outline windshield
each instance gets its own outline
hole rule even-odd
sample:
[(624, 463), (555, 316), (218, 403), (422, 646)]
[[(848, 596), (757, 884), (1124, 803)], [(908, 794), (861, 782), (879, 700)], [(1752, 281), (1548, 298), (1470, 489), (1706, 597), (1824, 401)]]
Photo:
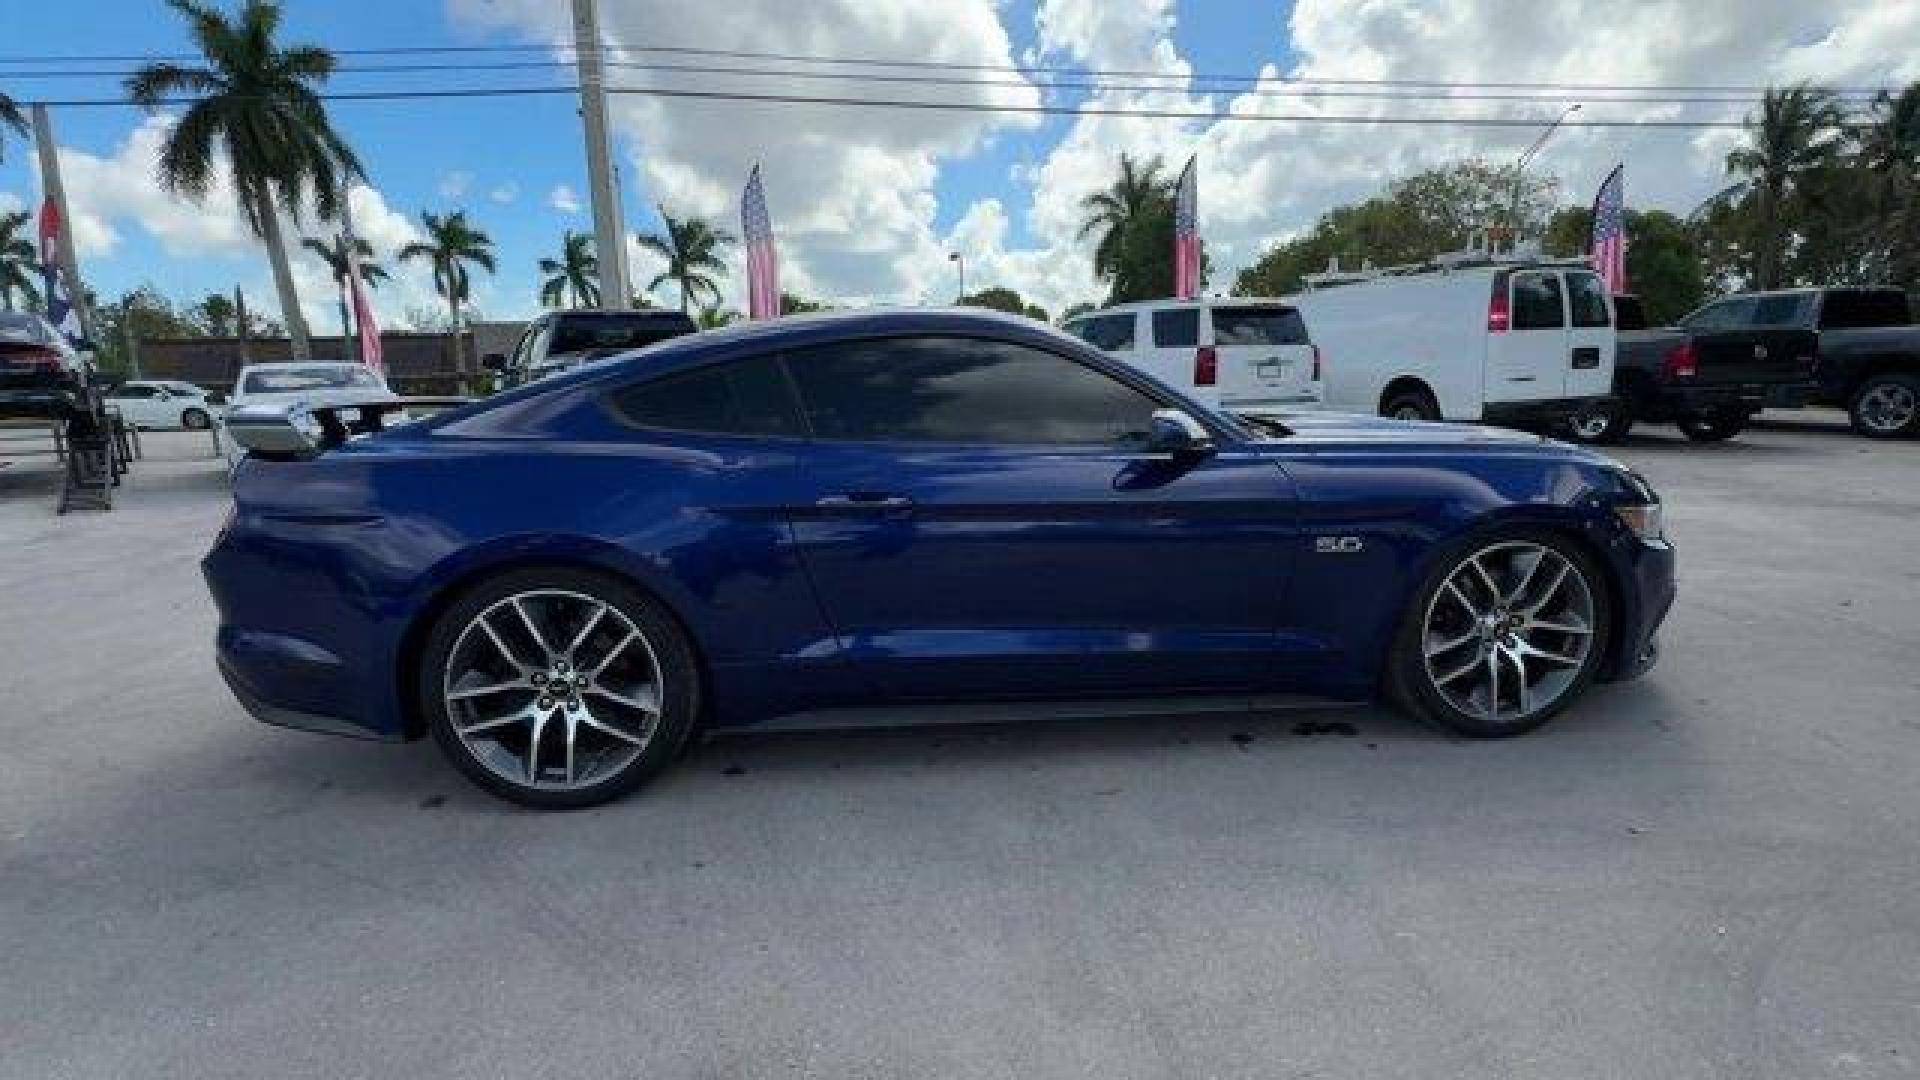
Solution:
[(558, 320), (548, 355), (593, 350), (618, 350), (638, 348), (695, 331), (691, 321), (682, 316), (654, 314), (645, 315), (605, 314), (588, 316), (566, 316)]
[(241, 392), (249, 394), (287, 393), (319, 389), (343, 389), (354, 388), (381, 389), (382, 383), (368, 368), (356, 365), (320, 366), (291, 366), (252, 370), (241, 383)]

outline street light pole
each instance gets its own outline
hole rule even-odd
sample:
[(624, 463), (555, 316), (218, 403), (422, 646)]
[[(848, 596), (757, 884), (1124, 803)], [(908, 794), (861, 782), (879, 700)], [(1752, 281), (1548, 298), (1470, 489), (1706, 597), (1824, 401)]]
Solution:
[(956, 263), (958, 272), (958, 301), (964, 301), (966, 296), (965, 281), (965, 265), (964, 256), (959, 252), (950, 252), (949, 259)]
[(1515, 162), (1510, 205), (1510, 221), (1514, 242), (1517, 243), (1521, 224), (1520, 213), (1522, 186), (1524, 171), (1568, 118), (1581, 109), (1581, 103), (1574, 103), (1569, 105), (1546, 127), (1529, 147)]
[(632, 303), (627, 280), (623, 222), (617, 178), (612, 165), (606, 113), (606, 95), (603, 61), (595, 0), (572, 0), (576, 58), (594, 224), (595, 244), (603, 306), (614, 309), (627, 309)]

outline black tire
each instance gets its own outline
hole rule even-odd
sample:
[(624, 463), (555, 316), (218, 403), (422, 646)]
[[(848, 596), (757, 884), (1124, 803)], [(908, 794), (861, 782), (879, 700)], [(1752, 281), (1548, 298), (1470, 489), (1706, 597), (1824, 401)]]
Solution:
[[(503, 799), (538, 809), (575, 809), (605, 803), (630, 793), (675, 760), (696, 725), (701, 705), (698, 665), (691, 644), (675, 619), (659, 602), (621, 579), (592, 571), (558, 567), (515, 570), (490, 578), (466, 592), (441, 615), (427, 637), (415, 679), (418, 702), (434, 738), (449, 761), (477, 786)], [(590, 785), (554, 791), (506, 779), (479, 759), (456, 729), (443, 689), (448, 665), (460, 635), (477, 616), (512, 596), (542, 591), (561, 591), (589, 597), (618, 611), (640, 633), (658, 666), (658, 714), (644, 748), (629, 763)]]
[(1382, 404), (1381, 415), (1385, 417), (1413, 421), (1435, 422), (1441, 420), (1441, 412), (1432, 394), (1423, 388), (1415, 387), (1395, 390)]
[(1743, 431), (1747, 424), (1747, 416), (1696, 416), (1682, 418), (1676, 421), (1676, 426), (1690, 440), (1696, 442), (1718, 442), (1733, 438)]
[[(1390, 654), (1385, 682), (1389, 699), (1411, 715), (1451, 733), (1474, 738), (1508, 738), (1536, 730), (1577, 700), (1596, 678), (1605, 658), (1612, 620), (1612, 598), (1600, 568), (1578, 544), (1550, 531), (1520, 528), (1475, 536), (1470, 542), (1456, 545), (1440, 558), (1415, 593), (1403, 617)], [(1427, 615), (1449, 578), (1475, 553), (1506, 543), (1538, 544), (1560, 554), (1584, 579), (1592, 605), (1591, 643), (1580, 666), (1558, 698), (1532, 712), (1494, 723), (1459, 708), (1442, 694), (1428, 670), (1423, 648)]]
[(198, 408), (188, 408), (182, 413), (181, 422), (183, 429), (198, 431), (205, 430), (211, 425), (211, 418), (207, 412)]
[(1870, 438), (1899, 438), (1920, 435), (1920, 377), (1897, 372), (1869, 376), (1855, 391), (1848, 402), (1849, 417), (1855, 433)]
[(1634, 423), (1634, 418), (1630, 410), (1622, 401), (1596, 402), (1584, 407), (1566, 422), (1566, 432), (1571, 440), (1582, 444), (1613, 445), (1624, 442)]

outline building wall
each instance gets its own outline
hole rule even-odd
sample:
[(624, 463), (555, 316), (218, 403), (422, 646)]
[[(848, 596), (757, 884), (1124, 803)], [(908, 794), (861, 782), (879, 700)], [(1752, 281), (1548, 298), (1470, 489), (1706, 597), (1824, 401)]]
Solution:
[[(223, 393), (230, 393), (242, 365), (240, 340), (236, 338), (192, 337), (188, 338), (142, 338), (135, 343), (142, 378), (183, 380)], [(445, 333), (386, 332), (381, 336), (389, 383), (397, 393), (412, 395), (444, 395), (462, 393), (462, 382)], [(511, 350), (524, 323), (477, 323), (462, 344), (466, 370), (470, 373), (478, 369), (476, 356)], [(290, 361), (291, 345), (286, 338), (250, 338), (245, 344), (252, 363)], [(337, 335), (311, 337), (312, 354), (317, 361), (336, 361), (347, 356), (345, 340)]]

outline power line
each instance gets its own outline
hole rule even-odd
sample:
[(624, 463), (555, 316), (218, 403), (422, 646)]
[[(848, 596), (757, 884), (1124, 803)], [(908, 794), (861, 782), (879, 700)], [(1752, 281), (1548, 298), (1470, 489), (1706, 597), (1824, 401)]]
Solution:
[[(616, 57), (634, 53), (785, 62), (820, 65), (1015, 74), (1069, 74), (1108, 78), (1159, 79), (1179, 83), (1282, 83), (1290, 85), (1350, 86), (1390, 86), (1433, 89), (1535, 90), (1570, 92), (1642, 92), (1759, 94), (1770, 86), (1718, 84), (1676, 85), (1546, 81), (1477, 81), (1429, 79), (1377, 79), (1303, 76), (1264, 78), (1259, 74), (1222, 75), (1151, 70), (1099, 69), (1057, 65), (1002, 65), (929, 60), (854, 57), (681, 46), (609, 46), (599, 51)], [(577, 54), (575, 49), (538, 45), (488, 45), (484, 46), (396, 46), (329, 50), (337, 56), (487, 55), (509, 53)], [(164, 60), (191, 62), (201, 59), (191, 54), (102, 54), (24, 55), (0, 56), (0, 64), (141, 63)], [(1819, 86), (1842, 95), (1868, 95), (1897, 88), (1893, 83), (1867, 86)], [(448, 65), (448, 69), (477, 69), (483, 65)], [(544, 61), (553, 66), (570, 66), (571, 60)], [(614, 59), (610, 67), (627, 63)], [(10, 72), (19, 77), (29, 72)]]

